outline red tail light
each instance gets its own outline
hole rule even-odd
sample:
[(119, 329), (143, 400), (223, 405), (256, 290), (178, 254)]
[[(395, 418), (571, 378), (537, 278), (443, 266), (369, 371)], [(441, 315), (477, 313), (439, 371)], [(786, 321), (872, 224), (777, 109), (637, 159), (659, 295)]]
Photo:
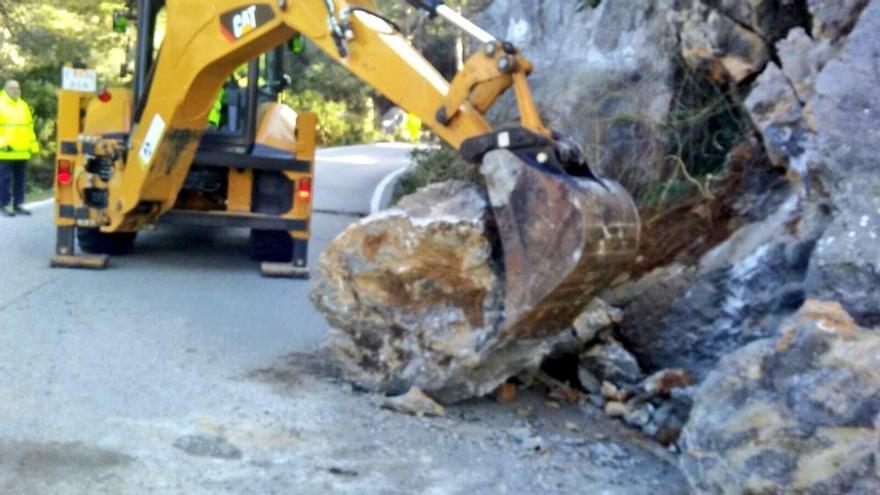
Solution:
[(104, 90), (98, 94), (98, 98), (100, 101), (105, 103), (110, 101), (112, 98), (112, 94), (108, 91), (106, 89)]
[(311, 179), (307, 178), (303, 178), (298, 181), (297, 195), (297, 199), (301, 201), (308, 201), (311, 199), (312, 191)]
[(72, 180), (72, 165), (71, 161), (67, 160), (59, 160), (57, 165), (57, 180), (60, 185), (69, 185)]

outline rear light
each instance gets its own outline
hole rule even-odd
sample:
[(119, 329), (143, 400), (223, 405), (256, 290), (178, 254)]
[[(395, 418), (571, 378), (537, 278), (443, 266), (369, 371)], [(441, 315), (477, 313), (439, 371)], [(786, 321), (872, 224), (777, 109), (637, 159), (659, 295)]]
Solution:
[(298, 200), (303, 201), (310, 201), (312, 193), (311, 179), (307, 178), (303, 178), (298, 181), (298, 185), (297, 192), (296, 196)]
[(60, 185), (69, 185), (72, 181), (72, 162), (68, 160), (59, 160), (57, 165), (57, 180)]
[(111, 101), (112, 97), (111, 93), (105, 89), (105, 90), (98, 94), (98, 98), (100, 101), (105, 103)]

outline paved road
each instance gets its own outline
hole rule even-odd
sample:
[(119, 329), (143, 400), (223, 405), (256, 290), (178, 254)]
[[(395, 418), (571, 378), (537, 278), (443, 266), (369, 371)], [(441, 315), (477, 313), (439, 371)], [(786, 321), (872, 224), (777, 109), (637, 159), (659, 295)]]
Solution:
[[(114, 437), (114, 422), (161, 417), (181, 418), (225, 403), (223, 382), (269, 364), (288, 353), (309, 351), (321, 342), (327, 324), (308, 302), (308, 282), (260, 278), (256, 264), (247, 257), (247, 231), (159, 227), (157, 231), (141, 234), (134, 255), (114, 258), (105, 272), (48, 269), (54, 243), (50, 205), (36, 208), (32, 217), (0, 218), (0, 233), (0, 468), (10, 441), (44, 445), (54, 442), (87, 442)], [(409, 162), (407, 146), (380, 145), (347, 147), (322, 150), (316, 163), (315, 206), (318, 211), (338, 211), (346, 214), (315, 213), (310, 261), (312, 267), (323, 248), (349, 223), (368, 212), (372, 191), (385, 175)]]
[[(114, 259), (106, 272), (47, 269), (53, 243), (50, 207), (42, 207), (30, 218), (0, 219), (0, 495), (137, 494), (209, 495), (345, 493), (349, 494), (592, 493), (688, 493), (683, 479), (667, 453), (604, 417), (601, 412), (570, 405), (547, 409), (544, 396), (526, 393), (508, 405), (482, 399), (454, 406), (444, 418), (415, 418), (379, 409), (377, 397), (355, 391), (334, 378), (318, 348), (326, 329), (325, 320), (314, 312), (307, 298), (308, 282), (259, 278), (256, 265), (247, 258), (246, 232), (161, 228), (140, 238), (136, 254)], [(323, 151), (319, 157), (315, 199), (318, 210), (349, 213), (314, 215), (311, 262), (335, 235), (367, 209), (373, 187), (384, 175), (407, 162), (406, 149), (382, 147), (352, 147)]]

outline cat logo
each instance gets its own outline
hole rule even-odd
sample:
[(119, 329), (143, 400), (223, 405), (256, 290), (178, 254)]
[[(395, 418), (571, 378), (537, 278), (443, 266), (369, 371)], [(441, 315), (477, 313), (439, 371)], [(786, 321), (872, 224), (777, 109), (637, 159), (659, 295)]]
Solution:
[(251, 6), (233, 17), (233, 33), (236, 39), (238, 39), (248, 32), (257, 27), (256, 20), (256, 6)]
[(239, 10), (227, 12), (221, 15), (220, 19), (221, 23), (221, 31), (225, 38), (230, 42), (235, 42), (247, 35), (254, 30), (275, 18), (275, 14), (270, 6), (265, 4), (254, 4)]

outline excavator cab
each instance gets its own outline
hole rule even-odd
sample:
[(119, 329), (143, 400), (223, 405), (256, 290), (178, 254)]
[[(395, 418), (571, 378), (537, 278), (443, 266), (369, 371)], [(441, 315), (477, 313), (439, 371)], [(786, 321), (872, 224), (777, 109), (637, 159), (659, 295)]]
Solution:
[[(298, 112), (279, 102), (279, 93), (288, 85), (283, 70), (283, 59), (290, 51), (285, 43), (239, 66), (216, 97), (217, 126), (206, 125), (192, 162), (172, 208), (161, 215), (156, 223), (249, 228), (252, 255), (261, 262), (263, 275), (306, 278), (311, 205), (316, 116), (307, 112)], [(128, 140), (135, 123), (140, 121), (145, 103), (152, 93), (162, 92), (172, 94), (179, 89), (167, 82), (154, 80), (154, 69), (166, 32), (166, 9), (164, 0), (134, 0), (122, 14), (136, 26), (132, 88), (109, 88), (97, 96), (61, 90), (59, 103), (70, 117), (59, 117), (59, 151), (71, 155), (65, 163), (74, 163), (79, 155), (86, 155), (102, 139)], [(56, 215), (59, 237), (53, 266), (105, 265), (107, 255), (125, 254), (133, 248), (136, 232), (105, 232), (100, 229), (100, 210), (107, 206), (101, 200), (100, 188), (79, 184), (81, 191), (95, 191), (78, 201), (75, 195), (66, 194), (63, 183), (56, 190), (56, 199), (61, 206)], [(74, 257), (74, 238), (82, 251), (96, 256)], [(77, 107), (85, 115), (81, 120), (74, 117)], [(80, 175), (78, 181), (89, 180)]]

